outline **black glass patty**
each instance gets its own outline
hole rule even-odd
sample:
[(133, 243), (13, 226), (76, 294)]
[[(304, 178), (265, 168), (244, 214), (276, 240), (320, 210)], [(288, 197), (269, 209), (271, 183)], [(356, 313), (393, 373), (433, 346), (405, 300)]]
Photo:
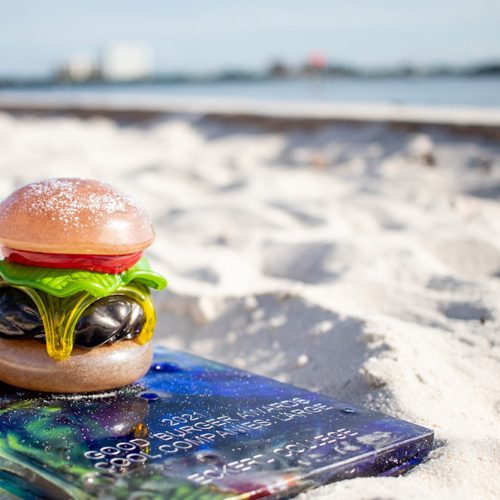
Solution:
[[(84, 311), (77, 322), (74, 333), (74, 346), (88, 349), (126, 339), (131, 339), (138, 335), (145, 323), (145, 316), (142, 307), (135, 301), (127, 297), (119, 295), (114, 295), (100, 299), (95, 302)], [(1, 287), (0, 292), (0, 337), (10, 339), (26, 339), (30, 338), (45, 341), (43, 325), (38, 309), (32, 299), (21, 291), (11, 287)]]

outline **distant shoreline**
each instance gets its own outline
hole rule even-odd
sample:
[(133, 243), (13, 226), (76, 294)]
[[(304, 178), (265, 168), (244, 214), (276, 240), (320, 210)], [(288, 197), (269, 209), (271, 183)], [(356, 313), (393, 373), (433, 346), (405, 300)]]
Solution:
[(239, 68), (223, 70), (218, 72), (201, 74), (182, 72), (176, 72), (155, 74), (145, 78), (134, 80), (107, 80), (97, 75), (81, 81), (67, 79), (56, 74), (45, 77), (20, 77), (13, 75), (6, 75), (0, 76), (0, 89), (9, 88), (45, 88), (49, 87), (64, 88), (70, 86), (83, 87), (95, 85), (106, 86), (153, 85), (197, 84), (239, 82), (297, 81), (303, 79), (313, 79), (319, 77), (327, 79), (338, 78), (353, 78), (362, 80), (377, 79), (402, 79), (456, 77), (472, 78), (479, 77), (500, 77), (500, 61), (491, 61), (465, 66), (451, 66), (447, 65), (427, 67), (420, 67), (411, 65), (383, 68), (366, 69), (344, 65), (328, 65), (323, 68), (318, 68), (307, 66), (300, 68), (291, 67), (278, 63), (266, 70), (257, 71)]
[(479, 72), (451, 72), (421, 73), (417, 72), (401, 73), (345, 73), (319, 74), (310, 76), (276, 77), (254, 74), (233, 74), (210, 77), (195, 77), (187, 75), (173, 75), (162, 77), (156, 77), (140, 80), (115, 80), (59, 81), (51, 78), (31, 79), (0, 78), (0, 91), (9, 90), (79, 89), (98, 87), (107, 88), (126, 88), (132, 86), (172, 86), (180, 84), (196, 87), (198, 85), (211, 85), (233, 83), (252, 83), (256, 84), (278, 82), (305, 82), (350, 80), (367, 81), (401, 80), (412, 81), (448, 78), (461, 78), (473, 80), (480, 78), (490, 78), (495, 79), (500, 78), (500, 65), (498, 70)]
[(315, 129), (338, 123), (348, 124), (381, 123), (392, 127), (417, 130), (427, 126), (437, 127), (460, 133), (473, 134), (500, 139), (500, 108), (493, 109), (451, 106), (420, 106), (378, 103), (342, 104), (337, 103), (261, 101), (253, 99), (161, 98), (144, 95), (99, 95), (33, 96), (24, 96), (17, 94), (0, 93), (0, 111), (18, 115), (37, 115), (46, 116), (69, 115), (85, 118), (102, 116), (124, 123), (139, 123), (180, 115), (244, 124), (277, 130), (288, 130), (294, 128)]

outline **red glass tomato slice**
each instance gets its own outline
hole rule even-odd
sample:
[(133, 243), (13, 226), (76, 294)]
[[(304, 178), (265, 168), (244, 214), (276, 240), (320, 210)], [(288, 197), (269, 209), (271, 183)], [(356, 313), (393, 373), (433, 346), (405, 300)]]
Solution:
[(138, 262), (142, 255), (142, 252), (138, 252), (124, 255), (98, 255), (54, 254), (16, 250), (3, 247), (2, 251), (6, 260), (12, 263), (20, 264), (30, 266), (65, 269), (77, 269), (110, 274), (118, 274), (123, 272), (131, 267)]

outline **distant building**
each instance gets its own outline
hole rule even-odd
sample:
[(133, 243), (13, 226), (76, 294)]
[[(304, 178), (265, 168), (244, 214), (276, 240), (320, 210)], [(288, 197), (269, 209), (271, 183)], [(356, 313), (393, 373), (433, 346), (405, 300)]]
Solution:
[(271, 64), (271, 65), (268, 70), (268, 75), (273, 78), (281, 78), (289, 76), (291, 73), (290, 69), (288, 67), (284, 62), (280, 61), (276, 61)]
[(89, 81), (95, 78), (97, 70), (95, 65), (91, 57), (85, 54), (78, 54), (73, 56), (57, 70), (56, 75), (57, 79), (61, 81), (78, 82), (84, 82)]
[(328, 62), (326, 56), (320, 52), (315, 51), (310, 53), (305, 64), (302, 69), (302, 74), (306, 76), (311, 76), (324, 74), (326, 71), (328, 66)]
[(142, 44), (128, 43), (116, 43), (106, 48), (103, 52), (100, 61), (100, 75), (103, 80), (120, 81), (132, 81), (143, 80), (151, 76), (153, 71), (153, 51), (147, 46)]
[(327, 59), (326, 57), (323, 53), (316, 51), (309, 53), (308, 59), (308, 63), (307, 63), (310, 68), (313, 68), (319, 70), (324, 70), (327, 66)]

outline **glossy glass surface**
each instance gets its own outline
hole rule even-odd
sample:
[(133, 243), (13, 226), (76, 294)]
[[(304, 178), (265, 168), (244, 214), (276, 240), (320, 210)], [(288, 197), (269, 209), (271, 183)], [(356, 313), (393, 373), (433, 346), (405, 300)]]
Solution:
[(82, 292), (65, 297), (58, 297), (33, 288), (17, 286), (7, 286), (0, 281), (0, 332), (0, 336), (12, 339), (16, 337), (27, 336), (44, 339), (48, 353), (54, 360), (64, 360), (70, 356), (74, 346), (88, 348), (126, 338), (133, 339), (140, 344), (144, 344), (151, 339), (156, 321), (156, 317), (149, 289), (144, 285), (134, 282), (117, 290), (116, 295), (100, 299), (87, 292)]
[(12, 263), (22, 264), (21, 265), (61, 269), (77, 269), (95, 272), (117, 274), (121, 273), (133, 266), (140, 260), (143, 252), (121, 255), (98, 255), (56, 254), (24, 251), (3, 247), (2, 252), (5, 259)]
[[(128, 297), (119, 295), (113, 295), (97, 301), (85, 309), (77, 321), (74, 331), (74, 345), (81, 348), (89, 349), (103, 345), (117, 342), (124, 339), (131, 340), (139, 334), (145, 323), (144, 312), (139, 304)], [(11, 287), (0, 287), (0, 337), (11, 340), (33, 338), (45, 342), (45, 334), (42, 321), (36, 305), (29, 296), (18, 289)]]
[(0, 490), (19, 498), (180, 498), (255, 498), (263, 496), (284, 496), (331, 481), (359, 476), (399, 474), (420, 462), (432, 447), (433, 432), (413, 424), (359, 408), (330, 398), (179, 352), (158, 349), (149, 373), (136, 384), (113, 392), (81, 396), (50, 395), (20, 391), (0, 385)]
[(106, 344), (110, 344), (125, 339), (130, 340), (137, 336), (143, 327), (145, 322), (144, 311), (138, 303), (126, 296), (114, 295), (99, 300), (87, 308), (80, 317), (75, 327), (74, 334), (74, 345), (81, 348), (89, 349)]

